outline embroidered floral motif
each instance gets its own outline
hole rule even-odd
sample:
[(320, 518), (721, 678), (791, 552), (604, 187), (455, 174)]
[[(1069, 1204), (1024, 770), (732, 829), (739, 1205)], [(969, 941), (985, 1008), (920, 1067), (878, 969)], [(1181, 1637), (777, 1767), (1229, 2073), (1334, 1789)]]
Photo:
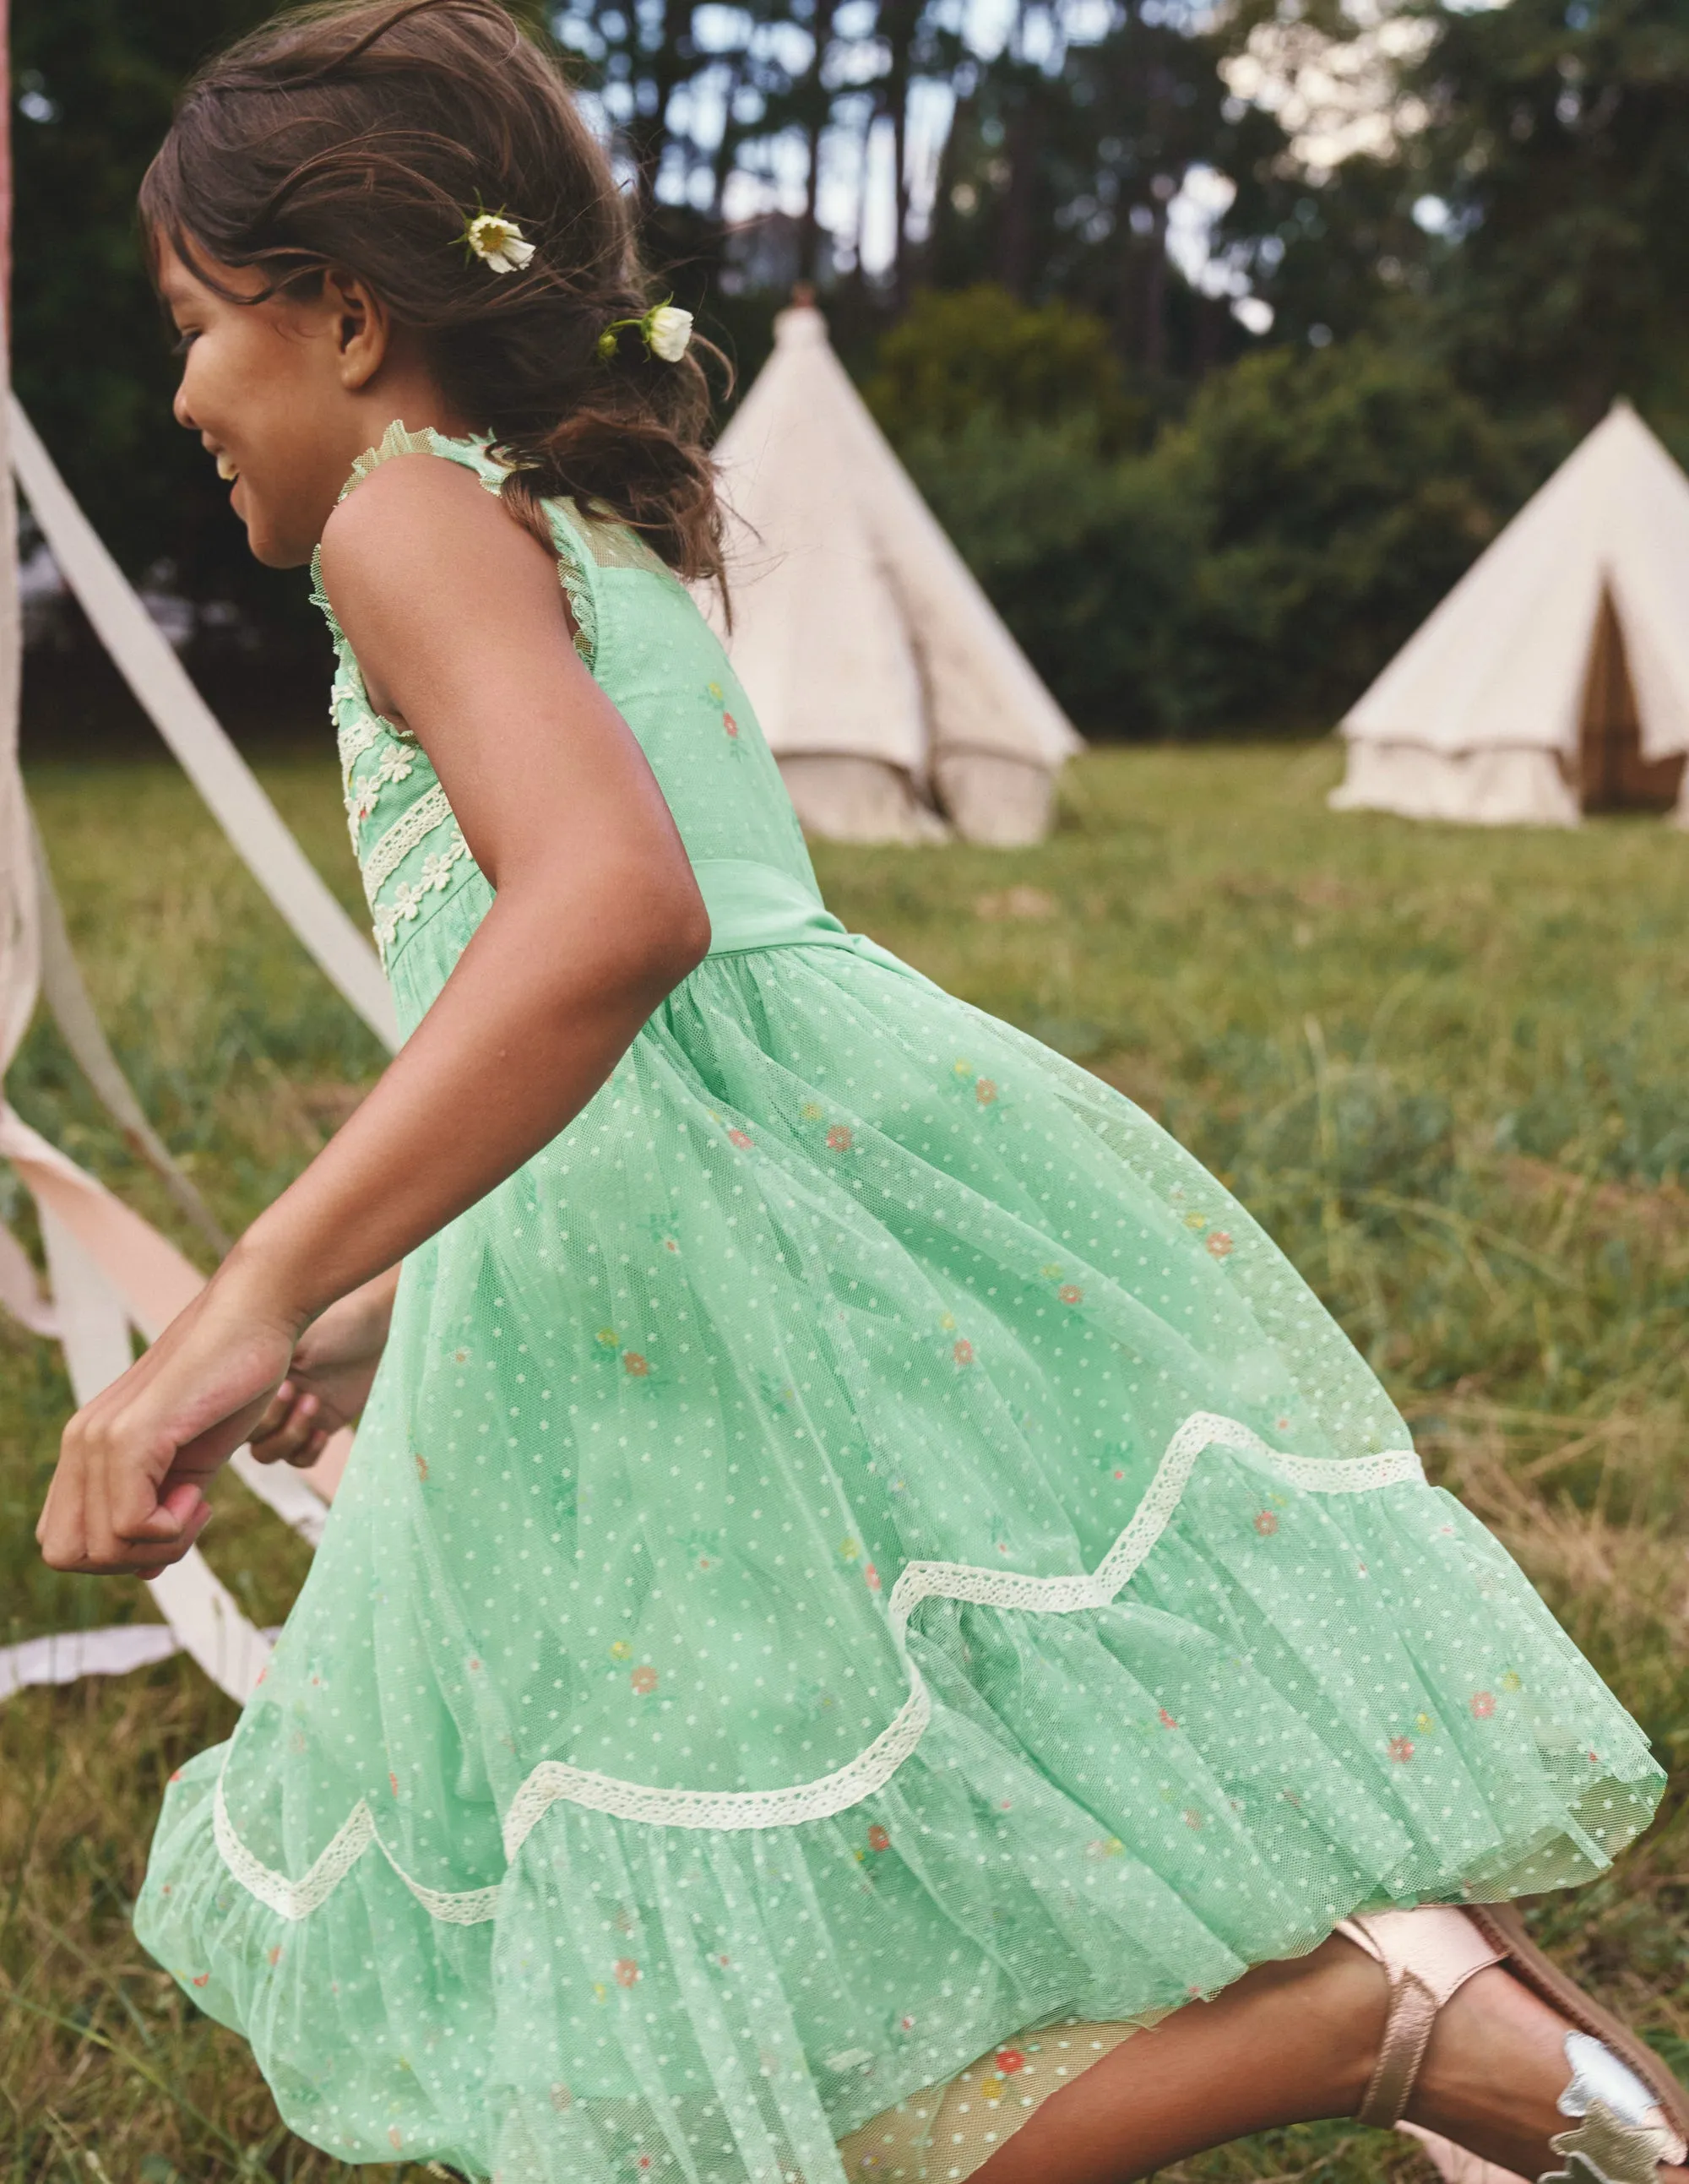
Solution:
[(1253, 1527), (1257, 1535), (1265, 1537), (1271, 1537), (1278, 1532), (1279, 1526), (1279, 1520), (1276, 1513), (1269, 1510), (1262, 1510), (1257, 1513), (1253, 1520)]
[(1493, 1695), (1486, 1690), (1473, 1693), (1469, 1701), (1471, 1714), (1476, 1719), (1482, 1719), (1493, 1716), (1496, 1703)]
[(847, 1125), (835, 1124), (827, 1129), (825, 1142), (828, 1150), (837, 1152), (850, 1150), (853, 1142), (853, 1133)]
[(355, 849), (358, 827), (373, 814), (384, 787), (408, 780), (416, 767), (419, 754), (415, 747), (389, 737), (376, 766), (354, 783), (348, 779), (346, 805)]
[(1396, 1736), (1390, 1740), (1387, 1747), (1388, 1755), (1392, 1762), (1405, 1764), (1413, 1758), (1415, 1748), (1413, 1743), (1404, 1736)]
[(1226, 1231), (1216, 1229), (1207, 1236), (1206, 1247), (1210, 1254), (1217, 1259), (1222, 1260), (1229, 1256), (1235, 1248), (1233, 1238)]
[(647, 1696), (656, 1689), (659, 1681), (658, 1672), (648, 1664), (641, 1664), (632, 1671), (630, 1681), (635, 1694)]
[(867, 1841), (870, 1849), (876, 1852), (884, 1852), (890, 1847), (890, 1836), (884, 1826), (877, 1823), (870, 1826), (867, 1831)]
[(379, 952), (385, 962), (401, 922), (413, 922), (430, 894), (442, 894), (449, 884), (454, 866), (469, 855), (468, 845), (452, 820), (453, 838), (446, 849), (431, 853), (424, 861), (417, 882), (400, 881), (385, 902), (376, 902), (371, 876), (374, 857), (365, 867), (365, 883), (374, 912), (373, 928)]
[(635, 1348), (623, 1346), (620, 1336), (613, 1328), (605, 1326), (596, 1330), (594, 1339), (594, 1350), (599, 1360), (605, 1363), (620, 1363), (626, 1376), (632, 1379), (642, 1381), (651, 1379), (655, 1369), (650, 1357)]
[(624, 1958), (616, 1961), (614, 1967), (614, 1976), (617, 1984), (625, 1989), (631, 1989), (637, 1982), (640, 1975), (639, 1968), (636, 1961), (631, 1958)]
[(971, 1061), (959, 1057), (952, 1066), (952, 1080), (957, 1090), (971, 1101), (976, 1111), (986, 1111), (994, 1119), (1001, 1111), (1001, 1092), (998, 1082), (987, 1075), (976, 1073)]

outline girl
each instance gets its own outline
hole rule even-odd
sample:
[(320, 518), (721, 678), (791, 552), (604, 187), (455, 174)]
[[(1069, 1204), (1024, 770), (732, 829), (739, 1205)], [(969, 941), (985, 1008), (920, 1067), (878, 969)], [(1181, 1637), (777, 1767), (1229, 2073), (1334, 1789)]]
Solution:
[(158, 279), (186, 350), (176, 415), (215, 459), (261, 560), (316, 567), (340, 661), (333, 699), (353, 838), (408, 1042), (369, 1099), (142, 1362), (70, 1424), (40, 1535), (60, 1569), (156, 1572), (199, 1534), (206, 1476), (243, 1440), (294, 1461), (356, 1414), (359, 1445), (308, 1584), (233, 1737), (174, 1779), (137, 1918), (142, 1939), (202, 2007), (246, 2034), (292, 2127), (352, 2162), (413, 2158), (509, 2184), (839, 2184), (839, 2178), (1107, 2184), (1241, 2132), (1305, 2117), (1402, 2117), (1520, 2172), (1625, 2184), (1682, 2160), (1686, 2100), (1655, 2059), (1544, 1964), (1507, 1903), (1597, 1874), (1647, 1822), (1662, 1785), (1642, 1740), (1489, 1537), (1422, 1478), (1402, 1422), (1358, 1357), (1250, 1217), (1127, 1101), (1020, 1034), (955, 1001), (828, 916), (750, 705), (680, 580), (720, 576), (701, 378), (677, 314), (648, 309), (618, 192), (554, 69), (492, 0), (370, 0), (282, 18), (209, 66), (187, 93), (141, 199)]

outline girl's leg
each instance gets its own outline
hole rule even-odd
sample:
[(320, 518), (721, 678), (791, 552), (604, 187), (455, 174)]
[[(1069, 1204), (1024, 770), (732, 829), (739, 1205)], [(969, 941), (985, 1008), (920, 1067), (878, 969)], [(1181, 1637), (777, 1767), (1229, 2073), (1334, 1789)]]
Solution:
[[(1212, 2002), (1194, 2003), (1121, 2045), (1050, 2100), (977, 2172), (973, 2184), (1127, 2184), (1176, 2160), (1262, 2130), (1355, 2114), (1369, 2082), (1386, 2014), (1384, 1973), (1358, 1948), (1335, 1935), (1306, 1958), (1256, 1968)], [(1569, 2126), (1555, 2103), (1569, 2081), (1563, 2020), (1499, 1965), (1476, 1974), (1438, 2015), (1408, 2118), (1529, 2180), (1561, 2164), (1547, 2141)], [(1686, 2180), (1689, 2171), (1660, 2170), (1661, 2179)]]

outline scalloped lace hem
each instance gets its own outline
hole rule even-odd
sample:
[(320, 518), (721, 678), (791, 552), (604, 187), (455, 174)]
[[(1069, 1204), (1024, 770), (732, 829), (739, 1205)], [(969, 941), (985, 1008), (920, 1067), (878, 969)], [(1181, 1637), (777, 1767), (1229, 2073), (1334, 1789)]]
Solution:
[[(893, 1587), (888, 1607), (890, 1630), (906, 1675), (910, 1694), (890, 1723), (865, 1750), (834, 1773), (786, 1788), (750, 1791), (689, 1791), (643, 1785), (550, 1761), (535, 1767), (514, 1797), (501, 1828), (506, 1861), (514, 1862), (524, 1841), (553, 1803), (561, 1801), (638, 1824), (726, 1832), (788, 1827), (836, 1816), (880, 1790), (916, 1750), (931, 1718), (931, 1699), (906, 1643), (910, 1618), (922, 1601), (936, 1598), (1038, 1613), (1068, 1613), (1108, 1606), (1146, 1559), (1177, 1508), (1199, 1457), (1216, 1446), (1267, 1462), (1304, 1492), (1354, 1494), (1424, 1481), (1419, 1459), (1410, 1448), (1350, 1459), (1307, 1458), (1276, 1451), (1245, 1424), (1221, 1415), (1199, 1412), (1188, 1418), (1172, 1437), (1142, 1501), (1094, 1572), (1044, 1578), (965, 1564), (923, 1561), (907, 1564)], [(368, 1804), (361, 1801), (303, 1877), (295, 1881), (265, 1865), (242, 1844), (228, 1813), (220, 1775), (214, 1799), (214, 1840), (229, 1873), (252, 1895), (286, 1920), (299, 1921), (321, 1907), (372, 1844), (380, 1849), (413, 1896), (436, 1919), (452, 1924), (478, 1924), (495, 1918), (502, 1883), (458, 1892), (430, 1889), (407, 1874), (380, 1836)]]

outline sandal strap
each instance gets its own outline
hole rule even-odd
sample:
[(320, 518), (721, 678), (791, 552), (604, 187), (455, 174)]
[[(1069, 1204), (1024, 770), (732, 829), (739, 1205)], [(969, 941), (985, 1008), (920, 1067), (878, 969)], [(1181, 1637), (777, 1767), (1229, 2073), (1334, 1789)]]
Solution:
[(1419, 1909), (1359, 1915), (1340, 1924), (1335, 1930), (1379, 1962), (1385, 1973), (1390, 1997), (1375, 2068), (1355, 2120), (1364, 2125), (1388, 2130), (1399, 2121), (1410, 2101), (1438, 2012), (1474, 1975), (1502, 1960), (1505, 1952), (1493, 1944), (1463, 1912), (1452, 1907), (1425, 1907)]

